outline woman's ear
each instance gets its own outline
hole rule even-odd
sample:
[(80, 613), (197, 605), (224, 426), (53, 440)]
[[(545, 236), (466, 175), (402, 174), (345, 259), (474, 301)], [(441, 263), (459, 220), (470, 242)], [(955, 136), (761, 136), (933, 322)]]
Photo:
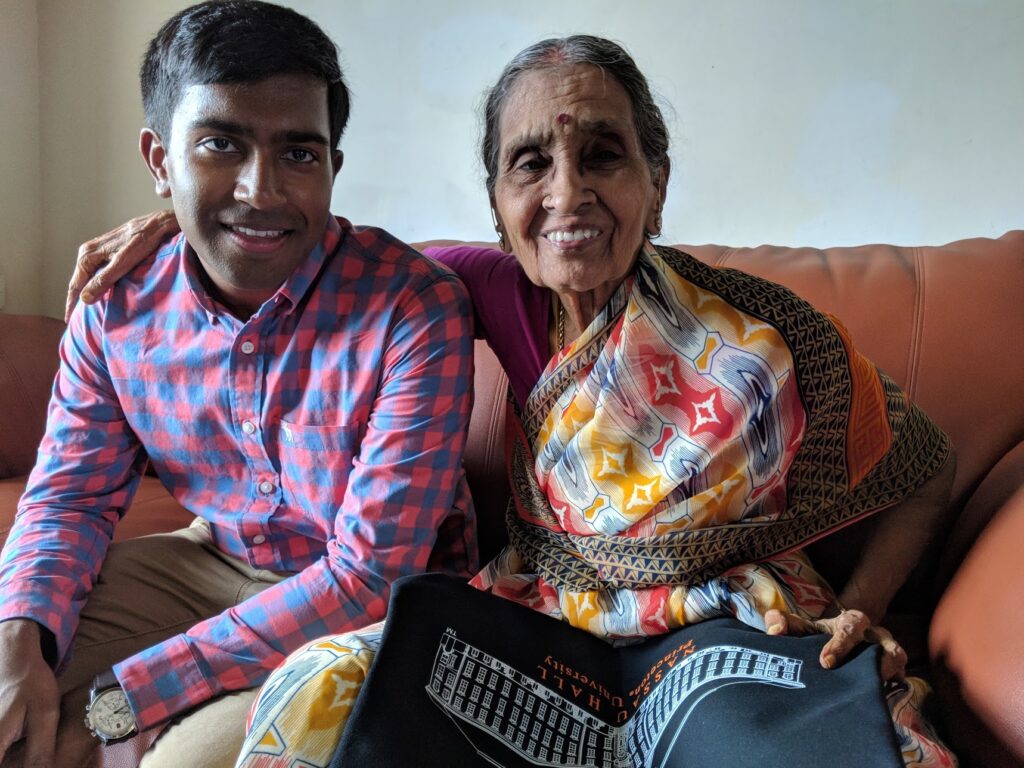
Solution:
[(667, 187), (670, 171), (670, 161), (666, 158), (665, 162), (652, 177), (652, 183), (655, 187), (656, 199), (654, 204), (648, 213), (648, 217), (645, 223), (646, 231), (652, 235), (656, 236), (661, 233), (662, 225), (662, 213), (667, 194)]
[(140, 134), (139, 148), (148, 169), (155, 181), (155, 191), (161, 198), (171, 198), (171, 190), (167, 168), (167, 154), (159, 135), (149, 128), (143, 128)]
[(496, 231), (500, 231), (503, 227), (494, 197), (492, 195), (489, 200), (490, 206), (490, 211), (493, 225)]
[(667, 186), (669, 179), (671, 168), (671, 161), (666, 157), (664, 163), (659, 171), (657, 182), (661, 206), (663, 207), (667, 194)]
[(505, 238), (504, 228), (497, 210), (495, 198), (492, 194), (490, 197), (490, 208), (493, 226), (497, 234), (499, 247), (503, 252), (507, 252), (507, 244)]

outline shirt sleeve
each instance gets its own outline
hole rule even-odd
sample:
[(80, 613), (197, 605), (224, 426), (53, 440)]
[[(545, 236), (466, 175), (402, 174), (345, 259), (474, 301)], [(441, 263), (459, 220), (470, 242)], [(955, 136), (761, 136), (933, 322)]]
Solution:
[(476, 338), (484, 339), (494, 352), (508, 378), (520, 405), (525, 403), (553, 354), (550, 348), (548, 325), (551, 309), (551, 292), (531, 282), (514, 256), (492, 248), (470, 245), (426, 246), (422, 252), (452, 269), (468, 288), (474, 308)]
[(486, 338), (484, 331), (488, 314), (506, 318), (511, 313), (515, 313), (514, 299), (515, 293), (508, 288), (516, 283), (515, 261), (496, 249), (478, 246), (457, 245), (453, 246), (430, 246), (423, 249), (423, 253), (454, 271), (468, 289), (473, 308), (477, 338)]
[(101, 338), (103, 308), (78, 306), (60, 344), (60, 363), (48, 409), (47, 427), (36, 460), (0, 561), (0, 620), (28, 617), (52, 632), (57, 644), (58, 668), (67, 656), (82, 608), (106, 554), (116, 522), (125, 514), (137, 487), (146, 458), (121, 409), (105, 364)]
[[(403, 303), (387, 337), (384, 368), (368, 427), (354, 459), (346, 494), (335, 520), (334, 535), (327, 543), (327, 555), (306, 569), (192, 629), (127, 659), (114, 668), (142, 728), (149, 727), (223, 692), (259, 686), (292, 650), (319, 636), (350, 631), (380, 620), (385, 614), (392, 580), (427, 570), (439, 530), (460, 504), (468, 521), (473, 519), (461, 464), (471, 408), (472, 336), (469, 300), (464, 287), (453, 275), (438, 278)], [(475, 565), (475, 541), (466, 541), (465, 570)]]

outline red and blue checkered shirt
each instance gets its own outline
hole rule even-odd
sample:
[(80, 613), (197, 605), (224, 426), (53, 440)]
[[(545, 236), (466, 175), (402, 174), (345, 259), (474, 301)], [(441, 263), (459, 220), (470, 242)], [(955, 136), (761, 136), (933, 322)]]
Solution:
[(454, 275), (382, 232), (331, 219), (322, 242), (253, 317), (243, 323), (209, 297), (200, 279), (195, 255), (180, 234), (119, 282), (110, 297), (90, 307), (78, 306), (66, 331), (44, 439), (0, 565), (0, 619), (23, 617), (35, 620), (55, 634), (60, 659), (66, 658), (79, 616), (104, 557), (115, 525), (129, 506), (147, 455), (165, 485), (184, 507), (209, 521), (219, 549), (258, 568), (297, 573), (231, 609), (120, 663), (114, 668), (143, 729), (226, 691), (258, 686), (289, 652), (310, 639), (361, 627), (384, 616), (391, 582), (399, 576), (437, 569), (466, 574), (476, 567), (475, 521), (461, 463), (471, 405), (472, 359), (471, 309), (465, 289)]

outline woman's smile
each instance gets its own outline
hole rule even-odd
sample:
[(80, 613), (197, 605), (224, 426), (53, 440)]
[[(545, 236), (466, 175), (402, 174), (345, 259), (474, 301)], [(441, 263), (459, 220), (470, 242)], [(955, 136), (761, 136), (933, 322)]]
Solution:
[(543, 236), (549, 243), (555, 244), (565, 248), (570, 248), (575, 246), (588, 244), (600, 235), (601, 231), (597, 229), (583, 228), (575, 229), (559, 229), (546, 232)]

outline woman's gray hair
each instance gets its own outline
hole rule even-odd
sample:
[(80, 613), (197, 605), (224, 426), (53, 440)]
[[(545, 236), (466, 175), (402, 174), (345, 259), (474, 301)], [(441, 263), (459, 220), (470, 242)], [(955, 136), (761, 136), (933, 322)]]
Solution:
[(568, 64), (587, 64), (595, 66), (612, 76), (627, 92), (632, 106), (635, 128), (641, 149), (652, 174), (656, 174), (668, 160), (669, 135), (661, 110), (654, 101), (647, 80), (637, 67), (631, 56), (618, 44), (606, 39), (589, 35), (574, 35), (569, 37), (547, 39), (534, 44), (521, 51), (507, 64), (495, 85), (487, 92), (484, 105), (484, 134), (481, 146), (482, 157), (486, 173), (486, 188), (492, 197), (498, 173), (499, 135), (499, 123), (505, 103), (520, 76), (529, 71)]

